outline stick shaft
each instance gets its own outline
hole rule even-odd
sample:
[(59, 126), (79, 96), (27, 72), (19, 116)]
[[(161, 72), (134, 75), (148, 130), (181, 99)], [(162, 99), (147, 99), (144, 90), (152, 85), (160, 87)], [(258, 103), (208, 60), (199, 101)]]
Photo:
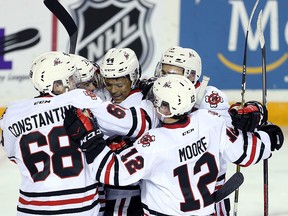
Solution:
[[(267, 84), (266, 73), (267, 75), (266, 68), (266, 48), (264, 35), (262, 27), (262, 10), (261, 10), (258, 16), (257, 24), (257, 28), (259, 36), (260, 46), (261, 46), (262, 62), (262, 102), (265, 107), (267, 107)], [(263, 160), (263, 185), (264, 205), (264, 216), (268, 216), (269, 214), (269, 205), (268, 186), (268, 159)]]
[[(251, 13), (248, 24), (245, 39), (244, 51), (243, 64), (242, 77), (241, 88), (241, 106), (244, 107), (245, 99), (244, 97), (246, 89), (246, 76), (247, 58), (247, 50), (248, 38), (250, 27), (251, 22), (255, 11), (259, 2), (259, 0), (256, 0)], [(234, 208), (233, 215), (236, 216), (237, 216), (238, 206), (239, 192), (239, 188), (235, 190), (234, 203)], [(240, 172), (240, 167), (241, 166), (237, 165), (236, 172)]]

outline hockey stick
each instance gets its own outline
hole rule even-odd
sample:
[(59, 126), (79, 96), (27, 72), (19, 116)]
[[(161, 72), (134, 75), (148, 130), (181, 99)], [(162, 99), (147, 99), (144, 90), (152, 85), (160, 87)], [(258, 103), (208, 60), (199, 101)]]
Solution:
[(69, 35), (69, 39), (70, 45), (69, 53), (74, 54), (75, 54), (77, 40), (78, 34), (78, 28), (73, 19), (67, 11), (61, 4), (58, 0), (44, 0), (44, 3), (47, 8), (55, 15), (64, 26)]
[[(250, 16), (247, 28), (245, 39), (244, 52), (243, 63), (242, 78), (241, 89), (241, 93), (242, 97), (241, 102), (242, 108), (244, 105), (245, 101), (244, 97), (246, 88), (246, 72), (247, 54), (247, 48), (248, 38), (250, 27), (250, 26), (254, 13), (259, 2), (259, 0), (256, 0)], [(235, 191), (234, 202), (234, 210), (233, 215), (236, 216), (237, 216), (237, 211), (239, 195), (239, 189), (238, 187)], [(237, 165), (236, 170), (236, 172), (240, 172), (240, 167), (241, 166)]]
[(234, 173), (224, 184), (219, 190), (215, 192), (215, 203), (216, 203), (222, 200), (228, 196), (234, 191), (241, 186), (244, 181), (244, 177), (242, 173), (240, 172), (236, 172), (238, 173)]
[[(263, 31), (262, 26), (262, 10), (261, 10), (258, 16), (257, 23), (257, 27), (261, 49), (262, 55), (262, 94), (263, 104), (266, 108), (267, 106), (267, 94), (266, 75), (266, 51), (265, 40)], [(265, 159), (263, 162), (263, 170), (264, 196), (264, 216), (268, 216), (269, 214), (268, 201), (268, 159)]]
[(210, 77), (204, 76), (203, 77), (199, 90), (197, 94), (196, 101), (194, 107), (198, 109), (199, 108), (204, 96), (205, 90), (207, 86), (210, 79)]
[(245, 100), (244, 101), (244, 96), (246, 88), (246, 70), (247, 52), (247, 48), (248, 38), (250, 27), (250, 26), (254, 13), (259, 2), (259, 0), (256, 0), (256, 1), (250, 16), (247, 28), (245, 40), (244, 53), (243, 63), (242, 76), (242, 81), (241, 88), (242, 86), (241, 92), (242, 98), (241, 102), (242, 106), (244, 106)]

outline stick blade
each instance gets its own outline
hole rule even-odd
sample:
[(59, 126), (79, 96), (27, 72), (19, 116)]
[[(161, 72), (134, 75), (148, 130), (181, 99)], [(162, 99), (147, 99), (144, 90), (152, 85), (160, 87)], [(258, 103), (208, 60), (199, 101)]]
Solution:
[(241, 172), (237, 172), (231, 176), (218, 191), (215, 192), (215, 201), (216, 203), (222, 200), (228, 196), (237, 189), (241, 186), (244, 181), (244, 177), (242, 173)]
[(258, 5), (259, 1), (260, 0), (256, 0), (256, 1), (253, 7), (249, 20), (247, 28), (247, 31), (249, 31), (252, 19), (254, 15), (254, 13)]

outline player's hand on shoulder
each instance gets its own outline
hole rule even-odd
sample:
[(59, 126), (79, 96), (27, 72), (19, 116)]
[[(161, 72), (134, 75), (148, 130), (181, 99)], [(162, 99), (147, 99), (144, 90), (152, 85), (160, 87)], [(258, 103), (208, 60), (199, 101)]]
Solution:
[(117, 137), (109, 138), (106, 140), (106, 145), (114, 152), (119, 152), (126, 148), (126, 146), (127, 148), (129, 143), (128, 139), (125, 139), (121, 136), (115, 136)]
[(64, 127), (65, 127), (68, 136), (78, 144), (80, 148), (84, 153), (89, 152), (93, 150), (99, 145), (105, 145), (105, 141), (103, 138), (103, 134), (101, 130), (100, 130), (96, 120), (91, 112), (87, 109), (83, 110), (73, 107), (71, 107), (71, 109), (65, 111)]
[(228, 111), (230, 115), (232, 120), (232, 124), (234, 127), (243, 131), (247, 131), (251, 132), (258, 128), (265, 123), (266, 123), (268, 114), (267, 115), (267, 110), (265, 106), (263, 106), (260, 102), (254, 101), (249, 101), (245, 103), (243, 107), (242, 107), (240, 102), (231, 105)]
[(267, 133), (269, 135), (271, 143), (271, 151), (279, 150), (283, 145), (284, 141), (284, 136), (282, 131), (280, 127), (269, 122), (263, 125), (261, 125), (258, 129), (259, 131), (263, 131)]

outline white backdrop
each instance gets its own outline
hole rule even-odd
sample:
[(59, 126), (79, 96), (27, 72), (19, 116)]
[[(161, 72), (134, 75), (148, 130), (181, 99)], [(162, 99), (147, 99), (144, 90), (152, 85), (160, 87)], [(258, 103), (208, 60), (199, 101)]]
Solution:
[[(39, 30), (41, 39), (39, 43), (34, 46), (29, 48), (8, 53), (4, 55), (4, 61), (12, 61), (12, 69), (7, 70), (0, 69), (0, 107), (3, 107), (16, 100), (26, 98), (31, 98), (37, 94), (28, 78), (28, 75), (32, 60), (42, 53), (51, 50), (52, 15), (41, 0), (10, 0), (0, 2), (0, 19), (1, 21), (0, 28), (4, 28), (5, 34), (7, 36), (28, 28), (34, 28)], [(162, 53), (169, 47), (177, 45), (178, 41), (179, 11), (179, 1), (177, 0), (167, 2), (166, 0), (148, 0), (155, 5), (151, 14), (150, 26), (154, 40), (154, 51), (151, 64), (143, 73), (143, 77), (151, 76), (154, 72), (155, 67)], [(59, 38), (57, 50), (62, 51), (68, 51), (68, 46), (69, 36), (59, 21), (58, 28)], [(59, 0), (65, 8), (83, 0)]]

